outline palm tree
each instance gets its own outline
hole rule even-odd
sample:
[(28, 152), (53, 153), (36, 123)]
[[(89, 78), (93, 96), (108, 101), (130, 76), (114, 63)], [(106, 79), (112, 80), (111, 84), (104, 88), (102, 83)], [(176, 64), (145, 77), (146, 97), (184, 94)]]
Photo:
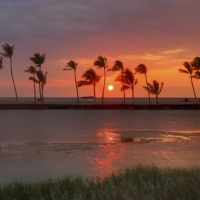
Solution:
[(62, 69), (65, 70), (74, 70), (74, 76), (76, 89), (77, 97), (77, 101), (79, 104), (79, 97), (77, 83), (76, 79), (76, 75), (77, 63), (76, 63), (72, 60), (70, 60), (67, 64), (66, 68)]
[[(36, 72), (35, 67), (31, 66), (29, 68), (28, 66), (26, 70), (23, 71), (26, 72), (27, 72), (34, 75), (34, 80), (35, 78), (35, 74)], [(34, 102), (36, 105), (36, 94), (35, 81), (33, 81), (34, 85)]]
[(124, 74), (123, 72), (124, 87), (125, 91), (127, 89), (131, 89), (132, 91), (132, 101), (134, 105), (134, 87), (138, 82), (139, 81), (135, 78), (134, 74), (131, 69), (125, 69)]
[(158, 96), (161, 92), (164, 84), (162, 81), (160, 85), (156, 80), (153, 80), (153, 84), (152, 85), (148, 83), (147, 84), (147, 88), (146, 86), (142, 86), (146, 89), (144, 90), (148, 90), (151, 94), (156, 95), (156, 101), (158, 105)]
[[(110, 69), (106, 70), (108, 71), (117, 72), (115, 71), (120, 71), (121, 73), (121, 77), (123, 77), (124, 67), (122, 62), (118, 60), (116, 60), (114, 66)], [(122, 83), (122, 88), (121, 88), (123, 92), (124, 96), (124, 104), (125, 102), (125, 90), (123, 78), (117, 77), (119, 78), (114, 79), (117, 81)]]
[(2, 63), (3, 61), (3, 57), (0, 57), (0, 69), (4, 68), (3, 67)]
[(185, 68), (186, 69), (179, 69), (179, 72), (184, 73), (190, 74), (191, 85), (192, 85), (194, 96), (195, 96), (196, 104), (198, 103), (196, 97), (196, 95), (194, 87), (192, 77), (193, 79), (192, 72), (193, 74), (193, 69), (191, 65), (187, 62), (184, 62), (183, 64)]
[(44, 74), (42, 70), (39, 70), (35, 72), (37, 77), (37, 79), (33, 77), (29, 77), (29, 80), (35, 81), (34, 82), (39, 84), (41, 89), (41, 99), (43, 104), (44, 102), (44, 87), (47, 81), (46, 80), (47, 72)]
[(196, 71), (195, 74), (195, 75), (191, 76), (193, 77), (191, 78), (200, 79), (200, 71)]
[(93, 85), (94, 96), (94, 100), (96, 100), (96, 84), (100, 81), (101, 77), (102, 76), (97, 75), (95, 71), (91, 68), (87, 70), (86, 70), (84, 74), (83, 73), (82, 78), (83, 78), (85, 79), (78, 82), (76, 83), (78, 83), (78, 87), (90, 85)]
[(104, 92), (105, 88), (106, 74), (106, 68), (108, 67), (107, 64), (107, 59), (104, 57), (100, 56), (99, 55), (97, 59), (94, 63), (94, 65), (98, 67), (96, 68), (104, 68), (104, 82), (102, 94), (102, 103), (104, 103)]
[[(148, 88), (147, 73), (147, 67), (143, 64), (139, 64), (135, 69), (136, 73), (145, 74), (146, 86)], [(149, 105), (150, 103), (150, 92), (151, 91), (147, 90), (148, 91), (149, 101)]]
[[(33, 57), (30, 57), (30, 60), (33, 61), (34, 65), (35, 63), (35, 70), (36, 72), (36, 67), (38, 67), (40, 71), (41, 69), (41, 67), (45, 60), (46, 56), (45, 54), (41, 54), (41, 56), (39, 53), (35, 53)], [(41, 85), (39, 82), (39, 89), (40, 99), (42, 99)]]
[(14, 50), (14, 46), (15, 45), (11, 46), (10, 45), (6, 43), (5, 45), (2, 45), (3, 51), (5, 52), (1, 53), (0, 51), (0, 55), (3, 55), (1, 56), (6, 57), (10, 59), (10, 65), (11, 75), (12, 79), (15, 92), (16, 98), (17, 103), (18, 101), (18, 97), (16, 88), (13, 75), (12, 64), (12, 58)]

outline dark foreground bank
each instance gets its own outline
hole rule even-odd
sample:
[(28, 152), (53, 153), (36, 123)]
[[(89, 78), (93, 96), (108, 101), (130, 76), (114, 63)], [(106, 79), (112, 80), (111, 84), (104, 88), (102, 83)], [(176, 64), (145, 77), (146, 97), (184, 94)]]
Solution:
[(85, 180), (81, 178), (72, 179), (70, 178), (66, 178), (62, 180), (50, 180), (45, 182), (32, 184), (27, 184), (15, 183), (5, 186), (0, 186), (0, 200), (16, 199), (19, 200), (29, 199), (40, 200), (38, 199), (49, 200), (54, 199), (58, 200), (62, 199), (79, 200), (104, 200), (112, 199), (116, 200), (139, 199), (145, 200), (148, 199), (164, 199), (168, 200), (179, 199), (183, 200), (200, 199), (200, 168), (192, 169), (172, 169), (168, 168), (164, 169), (160, 169), (155, 167), (148, 167), (138, 166), (131, 169), (126, 170), (117, 174), (113, 174), (105, 178), (98, 178)]
[(140, 104), (135, 105), (133, 104), (94, 104), (90, 103), (92, 104), (80, 104), (82, 105), (74, 104), (0, 104), (0, 108), (1, 110), (10, 109), (90, 109), (109, 110), (198, 110), (200, 109), (200, 105), (198, 104), (160, 104), (158, 105), (154, 104), (150, 105)]

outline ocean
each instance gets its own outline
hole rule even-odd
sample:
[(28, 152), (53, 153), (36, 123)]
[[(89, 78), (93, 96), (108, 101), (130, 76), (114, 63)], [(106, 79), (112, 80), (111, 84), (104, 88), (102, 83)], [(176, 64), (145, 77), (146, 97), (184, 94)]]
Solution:
[(199, 110), (0, 110), (0, 119), (1, 123), (0, 136), (0, 183), (10, 183), (14, 181), (30, 182), (34, 182), (46, 180), (50, 178), (56, 179), (66, 176), (89, 176), (104, 176), (125, 168), (140, 164), (147, 165), (155, 165), (161, 167), (187, 167), (200, 166), (199, 152), (200, 140)]

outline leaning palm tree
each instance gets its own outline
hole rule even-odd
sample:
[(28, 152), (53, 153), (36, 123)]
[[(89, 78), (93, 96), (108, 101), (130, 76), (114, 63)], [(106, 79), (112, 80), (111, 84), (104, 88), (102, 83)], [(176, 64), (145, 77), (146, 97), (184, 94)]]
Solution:
[(135, 77), (133, 71), (130, 69), (125, 69), (124, 74), (123, 72), (124, 89), (131, 89), (132, 91), (132, 101), (134, 105), (134, 87), (138, 82), (138, 81)]
[(43, 104), (44, 102), (44, 87), (47, 81), (46, 80), (47, 72), (44, 74), (42, 70), (39, 70), (35, 72), (36, 74), (37, 79), (33, 77), (29, 77), (29, 80), (31, 80), (35, 82), (36, 83), (40, 84), (41, 92), (41, 100)]
[[(146, 86), (148, 88), (147, 73), (147, 67), (143, 64), (139, 64), (135, 69), (136, 73), (145, 74)], [(149, 103), (150, 105), (150, 92), (148, 89)]]
[(156, 80), (153, 80), (153, 84), (152, 85), (148, 83), (146, 84), (148, 84), (146, 88), (146, 86), (143, 86), (144, 89), (149, 91), (151, 94), (156, 95), (156, 101), (158, 105), (158, 96), (161, 92), (164, 84), (162, 81), (160, 85)]
[(0, 57), (0, 69), (4, 68), (3, 67), (2, 63), (3, 61), (3, 57)]
[(76, 63), (72, 60), (70, 60), (67, 64), (66, 68), (62, 69), (65, 70), (74, 70), (74, 76), (76, 89), (77, 97), (77, 101), (79, 104), (79, 97), (77, 83), (76, 79), (76, 75), (77, 63)]
[(104, 92), (105, 88), (106, 74), (106, 68), (108, 67), (107, 64), (107, 59), (104, 57), (100, 56), (99, 55), (97, 59), (94, 63), (94, 65), (98, 67), (96, 68), (103, 68), (104, 70), (104, 81), (102, 95), (102, 103), (104, 103)]
[[(34, 66), (29, 66), (31, 67), (27, 67), (27, 69), (23, 71), (26, 72), (27, 72), (34, 75), (34, 80), (35, 78), (36, 71)], [(33, 81), (34, 85), (34, 102), (36, 105), (36, 94), (35, 81)]]
[(187, 62), (184, 62), (183, 64), (185, 68), (186, 69), (179, 69), (179, 72), (183, 73), (190, 74), (190, 79), (193, 90), (194, 95), (196, 103), (197, 104), (198, 103), (197, 100), (195, 91), (193, 83), (193, 78), (192, 80), (193, 76), (192, 73), (193, 75), (193, 69), (191, 65)]
[(77, 82), (78, 83), (78, 87), (90, 85), (93, 85), (94, 99), (95, 101), (96, 99), (96, 84), (100, 81), (101, 77), (102, 76), (97, 75), (95, 71), (91, 68), (87, 70), (86, 70), (84, 74), (83, 73), (82, 78), (83, 78), (85, 79)]
[(0, 55), (3, 55), (1, 56), (6, 57), (10, 59), (10, 65), (11, 75), (12, 79), (15, 92), (16, 98), (17, 103), (18, 101), (18, 97), (16, 88), (13, 75), (12, 64), (12, 58), (14, 50), (14, 46), (15, 45), (11, 46), (10, 45), (6, 43), (5, 45), (2, 45), (3, 51), (5, 52), (1, 53), (0, 51)]
[[(38, 67), (40, 71), (41, 69), (41, 67), (45, 60), (46, 56), (45, 54), (41, 54), (41, 56), (39, 53), (35, 53), (33, 57), (30, 57), (30, 60), (33, 61), (33, 62), (35, 66), (35, 71), (37, 66)], [(39, 82), (39, 89), (40, 99), (42, 99), (41, 85)]]
[[(115, 71), (120, 71), (121, 73), (121, 75), (119, 76), (123, 77), (124, 67), (122, 62), (118, 60), (116, 60), (113, 67), (107, 70), (108, 71), (117, 72)], [(117, 82), (121, 82), (122, 84), (122, 88), (121, 88), (123, 92), (124, 100), (124, 104), (125, 102), (125, 90), (123, 78), (117, 77), (121, 80)]]

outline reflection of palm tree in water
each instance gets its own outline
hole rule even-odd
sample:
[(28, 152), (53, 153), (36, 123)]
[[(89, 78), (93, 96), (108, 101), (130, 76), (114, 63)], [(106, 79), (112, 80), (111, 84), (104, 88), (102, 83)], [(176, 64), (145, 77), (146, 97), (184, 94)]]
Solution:
[(119, 169), (115, 163), (116, 162), (120, 162), (122, 157), (124, 156), (125, 152), (124, 144), (120, 143), (116, 143), (114, 144), (103, 144), (99, 145), (97, 151), (92, 151), (88, 153), (90, 154), (85, 155), (86, 159), (91, 163), (93, 167), (91, 170), (96, 172), (94, 173), (98, 175), (98, 176), (102, 177), (111, 173), (115, 171), (115, 172), (119, 170)]

